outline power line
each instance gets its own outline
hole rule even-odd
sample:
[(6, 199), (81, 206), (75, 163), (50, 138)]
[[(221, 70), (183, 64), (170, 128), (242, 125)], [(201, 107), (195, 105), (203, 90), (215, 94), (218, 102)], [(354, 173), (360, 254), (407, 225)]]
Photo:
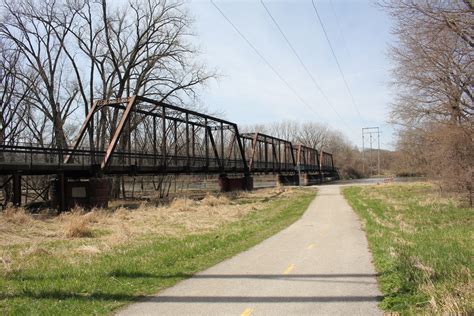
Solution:
[(323, 120), (319, 115), (295, 90), (280, 74), (272, 65), (258, 50), (243, 34), (236, 26), (224, 13), (214, 2), (213, 0), (210, 0), (211, 4), (215, 7), (224, 18), (233, 28), (240, 36), (252, 49), (265, 63), (275, 74), (292, 92), (300, 101), (318, 117), (318, 119)]
[(346, 88), (351, 98), (351, 100), (361, 120), (364, 121), (358, 108), (351, 90), (346, 80), (346, 79), (339, 62), (332, 45), (325, 28), (322, 20), (315, 5), (314, 0), (312, 0), (312, 5), (315, 13), (320, 24), (331, 51), (337, 65), (339, 71), (344, 82)]
[(337, 111), (329, 99), (315, 79), (291, 43), (283, 31), (280, 26), (267, 7), (263, 1), (264, 0), (260, 0), (261, 3), (264, 8), (276, 26), (280, 33), (283, 37), (295, 56), (296, 57), (315, 86), (317, 88), (328, 104), (334, 111), (344, 124), (350, 129), (348, 125), (345, 121)]
[(343, 43), (344, 49), (348, 57), (351, 58), (351, 54), (348, 48), (347, 43), (345, 39), (345, 37), (341, 27), (341, 22), (340, 24), (339, 18), (333, 4), (333, 0), (329, 0), (329, 5), (330, 3), (331, 10), (335, 18), (336, 24), (338, 28), (338, 31)]

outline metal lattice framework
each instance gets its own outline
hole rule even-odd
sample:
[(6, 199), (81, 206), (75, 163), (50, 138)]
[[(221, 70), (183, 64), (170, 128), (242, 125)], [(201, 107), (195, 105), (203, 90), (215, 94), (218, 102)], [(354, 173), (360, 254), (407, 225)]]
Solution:
[[(116, 173), (129, 172), (132, 165), (136, 173), (216, 173), (228, 171), (239, 172), (247, 172), (248, 168), (246, 163), (237, 124), (211, 116), (138, 96), (131, 98), (97, 102), (86, 119), (73, 146), (71, 154), (66, 157), (65, 162), (71, 164), (77, 163), (80, 159), (81, 154), (78, 148), (93, 148), (98, 143), (91, 141), (97, 132), (93, 127), (101, 118), (99, 114), (108, 108), (115, 112), (117, 124), (114, 128), (108, 128), (109, 133), (101, 137), (103, 150), (91, 150), (91, 162), (96, 161), (104, 173)], [(89, 138), (85, 137), (89, 132)]]
[(288, 141), (271, 136), (260, 133), (246, 133), (240, 135), (244, 148), (250, 172), (264, 172), (269, 173), (294, 172), (296, 164), (292, 143)]
[(325, 152), (318, 153), (316, 149), (301, 145), (294, 145), (289, 141), (260, 133), (239, 133), (237, 124), (212, 116), (139, 96), (133, 96), (126, 98), (96, 101), (85, 119), (73, 145), (68, 148), (58, 148), (38, 146), (31, 144), (0, 145), (0, 152), (2, 156), (0, 174), (11, 175), (19, 173), (26, 175), (63, 173), (69, 176), (90, 176), (100, 174), (192, 174), (204, 173), (211, 174), (240, 173), (244, 174), (257, 173), (328, 173), (335, 172), (332, 154)]

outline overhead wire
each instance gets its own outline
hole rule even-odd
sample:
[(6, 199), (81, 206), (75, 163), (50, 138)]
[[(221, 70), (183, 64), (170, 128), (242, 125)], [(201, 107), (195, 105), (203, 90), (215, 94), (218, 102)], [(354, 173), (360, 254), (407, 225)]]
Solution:
[(247, 38), (237, 27), (225, 14), (216, 4), (213, 0), (210, 0), (211, 3), (239, 35), (252, 49), (264, 62), (274, 73), (288, 88), (307, 108), (313, 112), (318, 119), (323, 120), (320, 116), (298, 93), (283, 77), (276, 69), (259, 51)]
[(344, 50), (348, 57), (351, 58), (351, 54), (348, 48), (346, 40), (343, 32), (341, 26), (338, 15), (334, 7), (333, 2), (332, 0), (329, 0), (329, 5), (330, 3), (331, 10), (334, 16), (335, 20), (338, 30), (339, 35), (342, 41), (344, 48)]
[(318, 21), (321, 26), (322, 29), (329, 46), (332, 54), (336, 63), (338, 69), (350, 97), (353, 105), (356, 110), (359, 117), (362, 121), (364, 121), (359, 110), (356, 102), (352, 92), (349, 86), (343, 71), (330, 40), (323, 22), (321, 18), (314, 2), (314, 0), (312, 0), (312, 5)]
[(327, 103), (337, 115), (343, 124), (350, 129), (351, 129), (342, 117), (337, 111), (328, 97), (324, 92), (306, 65), (303, 61), (290, 41), (282, 29), (279, 24), (273, 16), (268, 8), (262, 0), (260, 1), (265, 10), (268, 14), (275, 25), (295, 56), (311, 80), (314, 85), (318, 90), (322, 96), (323, 96)]

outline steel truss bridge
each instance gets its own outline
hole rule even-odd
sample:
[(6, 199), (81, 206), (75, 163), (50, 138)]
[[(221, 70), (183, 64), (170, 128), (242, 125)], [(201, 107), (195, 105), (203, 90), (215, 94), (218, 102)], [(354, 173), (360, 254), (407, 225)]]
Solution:
[(126, 98), (96, 101), (86, 117), (72, 146), (67, 148), (56, 148), (17, 143), (13, 145), (0, 145), (0, 175), (6, 176), (6, 180), (0, 188), (4, 187), (9, 181), (13, 181), (13, 200), (15, 204), (21, 204), (21, 175), (57, 175), (58, 181), (59, 208), (66, 208), (66, 200), (71, 197), (68, 193), (68, 180), (73, 179), (90, 179), (102, 178), (112, 175), (206, 174), (220, 174), (220, 182), (222, 190), (245, 189), (252, 189), (253, 184), (251, 174), (278, 174), (281, 184), (298, 184), (302, 175), (304, 184), (320, 183), (326, 179), (336, 179), (338, 174), (333, 162), (332, 154), (301, 145), (296, 145), (286, 140), (259, 133), (240, 133), (237, 124), (212, 116), (140, 96), (133, 96)]

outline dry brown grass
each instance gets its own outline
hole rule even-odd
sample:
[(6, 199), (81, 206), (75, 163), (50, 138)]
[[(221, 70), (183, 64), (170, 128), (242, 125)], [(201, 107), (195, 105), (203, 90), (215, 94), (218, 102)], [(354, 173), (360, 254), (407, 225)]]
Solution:
[(36, 245), (32, 245), (32, 246), (22, 251), (21, 254), (23, 256), (38, 256), (51, 254), (49, 253), (51, 252), (46, 249), (41, 247), (39, 247)]
[(84, 245), (75, 249), (76, 252), (82, 254), (94, 255), (97, 254), (101, 253), (101, 250), (97, 247), (88, 245)]
[[(166, 205), (135, 201), (112, 201), (110, 209), (97, 209), (87, 212), (80, 208), (64, 213), (59, 216), (52, 216), (48, 213), (31, 216), (22, 209), (10, 209), (4, 212), (0, 212), (0, 266), (7, 268), (12, 260), (17, 261), (43, 251), (49, 252), (53, 255), (59, 254), (71, 260), (79, 256), (89, 256), (101, 253), (121, 244), (128, 243), (151, 234), (162, 236), (180, 236), (184, 233), (204, 233), (226, 223), (238, 220), (250, 212), (262, 209), (265, 202), (271, 199), (294, 194), (293, 189), (283, 187), (275, 189), (264, 189), (247, 192), (237, 192), (226, 194), (206, 194), (200, 201), (188, 198), (176, 198), (170, 203)], [(27, 250), (17, 253), (12, 257), (11, 253), (2, 251), (18, 245)], [(50, 241), (63, 240), (68, 239), (68, 246), (51, 246)], [(240, 205), (241, 200), (246, 203)]]
[(1, 267), (0, 272), (5, 273), (7, 273), (11, 271), (11, 267), (12, 263), (11, 254), (10, 254), (5, 251), (4, 250), (1, 254), (0, 252), (0, 261)]
[(225, 205), (230, 204), (230, 201), (228, 197), (223, 195), (218, 196), (212, 195), (208, 193), (201, 201), (202, 204), (206, 206), (212, 207), (214, 206)]
[(69, 222), (67, 226), (65, 228), (65, 237), (71, 238), (82, 237), (92, 237), (93, 235), (91, 230), (88, 226), (88, 222), (81, 219), (78, 220)]
[(186, 198), (175, 198), (170, 204), (168, 209), (173, 210), (180, 212), (192, 212), (197, 210), (193, 207), (194, 201), (190, 199)]
[(4, 222), (9, 223), (15, 225), (27, 225), (31, 222), (32, 218), (25, 210), (25, 209), (21, 208), (11, 207), (12, 208), (7, 208), (4, 212), (2, 218)]
[(64, 222), (64, 236), (68, 238), (89, 237), (93, 237), (93, 233), (90, 223), (97, 223), (98, 221), (97, 211), (85, 212), (83, 209), (77, 208), (70, 212), (62, 214), (59, 218), (60, 221)]

